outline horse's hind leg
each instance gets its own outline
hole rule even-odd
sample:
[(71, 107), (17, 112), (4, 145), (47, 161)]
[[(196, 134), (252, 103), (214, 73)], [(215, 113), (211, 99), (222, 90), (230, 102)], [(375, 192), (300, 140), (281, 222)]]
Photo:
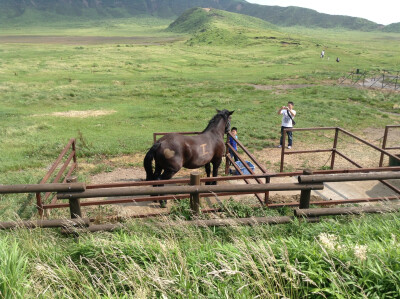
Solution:
[[(157, 165), (157, 164), (156, 162), (154, 174), (153, 175), (152, 180), (160, 180), (162, 169), (161, 167)], [(159, 187), (164, 185), (153, 185), (153, 187)], [(153, 202), (157, 202), (155, 199)], [(155, 196), (157, 195), (153, 195), (151, 196)]]
[[(222, 161), (222, 159), (218, 159), (218, 160), (213, 162), (213, 177), (217, 177), (218, 175), (218, 170), (220, 165)], [(217, 181), (213, 181), (209, 183), (212, 185), (217, 185)]]
[[(208, 177), (210, 177), (211, 173), (211, 167), (210, 163), (206, 163), (208, 164), (205, 164), (205, 168), (207, 176)], [(209, 185), (210, 185), (210, 182), (207, 182), (204, 184)]]
[[(153, 180), (160, 180), (161, 178), (161, 174), (163, 169), (159, 166), (156, 163), (155, 170), (153, 177)], [(163, 186), (161, 185), (154, 185), (157, 186)]]
[[(167, 180), (173, 177), (177, 172), (177, 171), (172, 170), (168, 169), (170, 170), (165, 169), (160, 178), (162, 180)], [(166, 208), (167, 202), (167, 200), (160, 200), (160, 207), (162, 208)]]

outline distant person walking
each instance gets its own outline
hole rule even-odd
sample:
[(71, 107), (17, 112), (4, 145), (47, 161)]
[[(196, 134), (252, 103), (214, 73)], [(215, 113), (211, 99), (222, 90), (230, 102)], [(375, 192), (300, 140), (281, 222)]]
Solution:
[(326, 51), (322, 50), (321, 55), (321, 56), (319, 57), (324, 58), (325, 52)]
[[(284, 129), (293, 127), (293, 119), (296, 115), (296, 111), (294, 109), (293, 111), (294, 103), (292, 102), (288, 102), (287, 106), (283, 106), (279, 109), (278, 114), (283, 116), (282, 117), (281, 130), (280, 145), (277, 147), (281, 148), (283, 143), (284, 133)], [(292, 131), (287, 131), (288, 139), (288, 149), (291, 149), (293, 144), (293, 136)]]

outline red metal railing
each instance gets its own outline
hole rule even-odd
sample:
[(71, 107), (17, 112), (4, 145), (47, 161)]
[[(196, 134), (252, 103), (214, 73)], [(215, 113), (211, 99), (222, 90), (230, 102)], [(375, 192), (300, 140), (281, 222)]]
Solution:
[[(243, 176), (243, 173), (240, 168), (235, 162), (229, 155), (229, 150), (231, 150), (250, 174), (254, 175), (255, 173), (248, 165), (245, 158), (244, 160), (241, 155), (233, 148), (229, 142), (229, 137), (236, 138), (229, 132), (227, 133), (225, 159), (226, 157), (225, 172), (226, 176), (229, 171), (229, 166), (233, 165), (236, 170), (239, 174)], [(249, 151), (239, 140), (235, 139), (237, 144), (254, 164), (264, 175), (266, 183), (270, 183), (270, 177), (276, 175), (273, 173), (268, 173), (267, 169), (259, 162), (256, 159)], [(261, 205), (262, 204), (268, 205), (269, 197), (269, 190), (264, 195), (264, 201), (259, 194), (255, 194)], [(255, 179), (258, 184), (262, 184), (263, 183), (260, 178), (256, 177), (251, 178)], [(252, 182), (247, 178), (242, 178), (248, 185)]]
[[(400, 149), (400, 146), (391, 147), (387, 147), (387, 144), (389, 132), (390, 129), (399, 129), (400, 127), (400, 125), (387, 125), (385, 128), (385, 130), (383, 138), (382, 149), (387, 150)], [(384, 155), (385, 154), (381, 153), (380, 162), (379, 161), (379, 166), (382, 167), (383, 163)]]
[[(343, 154), (337, 151), (338, 136), (339, 132), (347, 135), (370, 146), (374, 149), (380, 151), (383, 155), (393, 156), (385, 151), (340, 128), (306, 128), (304, 129), (292, 129), (297, 131), (316, 130), (335, 130), (335, 135), (333, 148), (324, 150), (292, 151), (286, 154), (322, 152), (332, 152), (331, 170), (316, 170), (313, 174), (354, 173), (359, 173), (375, 171), (400, 171), (400, 167), (358, 168), (360, 169), (339, 169), (333, 170), (335, 159), (334, 155), (336, 153), (358, 167), (362, 167)], [(270, 183), (270, 179), (274, 177), (293, 176), (302, 174), (302, 172), (291, 172), (269, 173), (262, 164), (258, 162), (252, 154), (238, 140), (238, 145), (252, 162), (253, 162), (262, 174), (257, 174), (250, 168), (242, 157), (238, 155), (239, 160), (243, 163), (244, 167), (249, 171), (250, 175), (227, 176), (212, 178), (201, 178), (201, 182), (239, 180), (243, 179), (247, 184), (251, 184), (249, 180), (256, 180), (257, 183), (264, 183), (260, 180), (266, 179), (266, 183)], [(172, 195), (151, 196), (137, 196), (128, 198), (100, 199), (81, 202), (82, 206), (102, 205), (135, 202), (188, 198), (190, 194), (170, 194)], [(190, 179), (172, 179), (165, 181), (144, 181), (124, 183), (118, 183), (95, 185), (86, 185), (87, 190), (96, 189), (137, 186), (146, 186), (166, 184), (189, 184)], [(76, 167), (75, 141), (71, 140), (49, 171), (49, 172), (41, 182), (48, 180), (70, 148), (72, 147), (72, 151), (57, 175), (56, 178), (65, 171), (70, 162), (74, 157), (74, 161), (66, 177), (68, 177)], [(321, 205), (328, 204), (335, 204), (372, 201), (398, 199), (398, 197), (384, 198), (370, 198), (343, 200), (312, 203)], [(58, 203), (54, 197), (50, 204), (43, 204), (42, 201), (38, 201), (39, 212), (48, 209), (69, 207), (69, 203)], [(259, 195), (257, 197), (261, 204), (265, 204), (270, 207), (287, 206), (294, 206), (300, 203), (294, 203), (272, 204), (268, 204), (268, 192), (266, 190), (264, 203)], [(229, 156), (229, 149), (233, 149), (227, 144), (226, 161), (234, 166), (238, 173), (243, 174), (239, 168)], [(231, 192), (222, 192), (215, 195), (220, 196), (243, 194), (243, 192), (239, 193)], [(153, 133), (154, 141), (158, 135), (164, 135), (168, 133)], [(199, 132), (182, 132), (179, 134), (199, 134)], [(209, 197), (211, 193), (203, 193), (199, 197)], [(393, 189), (399, 193), (399, 189)], [(282, 150), (285, 155), (284, 146)]]
[[(52, 183), (65, 183), (68, 177), (70, 177), (75, 169), (77, 168), (76, 149), (76, 139), (70, 139), (68, 143), (39, 184), (43, 184), (47, 183), (51, 179)], [(41, 192), (36, 193), (37, 205), (38, 212), (41, 218), (43, 215), (43, 211), (50, 205), (55, 203), (57, 199), (56, 194), (52, 199), (50, 204), (45, 204), (49, 198), (53, 193), (51, 192), (46, 192), (43, 197)], [(61, 166), (53, 179), (52, 177), (56, 171), (61, 164)], [(63, 158), (67, 157), (65, 161), (63, 163)], [(69, 150), (71, 152), (68, 154)], [(67, 174), (64, 176), (65, 172)]]
[[(331, 164), (330, 168), (334, 169), (335, 160), (336, 154), (340, 156), (357, 167), (362, 169), (361, 165), (354, 161), (350, 158), (341, 152), (337, 150), (338, 144), (338, 140), (339, 132), (351, 137), (356, 140), (360, 142), (381, 153), (381, 157), (386, 155), (400, 161), (400, 158), (390, 153), (384, 149), (382, 149), (359, 137), (341, 128), (337, 127), (327, 127), (325, 128), (288, 128), (284, 129), (284, 136), (289, 131), (302, 131), (331, 130), (335, 130), (335, 134), (333, 146), (332, 148), (328, 149), (297, 151), (291, 151), (287, 152), (285, 149), (285, 142), (286, 138), (283, 138), (282, 150), (281, 155), (281, 159), (280, 172), (283, 172), (284, 166), (284, 161), (285, 155), (298, 154), (308, 153), (327, 152), (332, 152), (331, 160)], [(390, 127), (400, 127), (400, 126), (387, 126)], [(383, 166), (380, 162), (379, 167)], [(386, 145), (386, 140), (384, 140), (384, 144)], [(384, 136), (387, 136), (387, 132), (386, 132)]]
[[(88, 206), (103, 205), (127, 203), (152, 201), (157, 200), (165, 200), (189, 198), (189, 194), (183, 194), (181, 195), (173, 195), (151, 196), (153, 197), (145, 196), (131, 197), (127, 198), (103, 199), (84, 201), (79, 204), (82, 206)], [(132, 182), (86, 185), (86, 190), (95, 189), (100, 189), (124, 187), (133, 187), (175, 184), (188, 185), (190, 181), (189, 179), (172, 179), (168, 180), (148, 181), (140, 181)], [(231, 181), (245, 179), (268, 178), (272, 175), (277, 177), (301, 175), (303, 172), (291, 172), (289, 173), (280, 173), (274, 174), (268, 173), (262, 174), (246, 175), (226, 176), (211, 178), (201, 178), (200, 180), (202, 184), (209, 181)], [(384, 167), (376, 169), (374, 168), (354, 169), (321, 170), (312, 172), (315, 174), (330, 174), (353, 173), (367, 173), (373, 171), (381, 172), (386, 171), (400, 171), (400, 167)], [(44, 209), (63, 208), (69, 208), (69, 203), (55, 203), (53, 204), (48, 204), (43, 206)], [(237, 192), (225, 192), (216, 194), (218, 196), (228, 196), (242, 194)], [(374, 201), (371, 199), (357, 199), (356, 202)], [(211, 193), (201, 193), (199, 197), (209, 197)], [(268, 204), (269, 207), (282, 206), (287, 204)], [(346, 204), (347, 200), (337, 201)], [(327, 201), (335, 205), (336, 201)], [(288, 203), (289, 206), (297, 204), (295, 203)], [(380, 198), (380, 200), (385, 200), (388, 198)], [(349, 200), (349, 203), (356, 201)]]
[[(381, 157), (379, 167), (381, 167), (384, 155), (388, 156), (396, 160), (400, 161), (400, 157), (395, 156), (384, 149), (382, 149), (363, 139), (341, 128), (337, 127), (328, 127), (326, 128), (286, 128), (283, 133), (285, 137), (288, 131), (304, 131), (327, 130), (335, 130), (335, 134), (333, 148), (329, 149), (319, 150), (295, 151), (285, 152), (285, 138), (283, 138), (281, 157), (281, 161), (280, 172), (283, 172), (284, 166), (284, 159), (285, 155), (290, 154), (314, 153), (319, 152), (331, 152), (331, 169), (334, 169), (335, 159), (336, 154), (343, 158), (360, 169), (364, 168), (360, 164), (356, 162), (349, 157), (337, 150), (339, 132), (340, 132), (360, 142), (377, 151), (381, 153)], [(398, 194), (400, 194), (400, 189), (388, 182), (384, 180), (380, 180), (380, 182), (387, 186)], [(388, 127), (386, 127), (385, 135), (387, 138), (387, 133)], [(400, 126), (390, 126), (389, 127), (400, 127)], [(384, 140), (384, 145), (386, 145), (386, 140)]]

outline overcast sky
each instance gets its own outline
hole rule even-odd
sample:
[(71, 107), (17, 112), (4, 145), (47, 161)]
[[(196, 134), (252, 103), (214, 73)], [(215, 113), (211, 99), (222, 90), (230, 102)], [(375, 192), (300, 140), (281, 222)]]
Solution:
[(400, 0), (381, 0), (377, 1), (369, 0), (337, 0), (333, 1), (321, 0), (246, 0), (247, 2), (265, 5), (290, 6), (295, 6), (313, 9), (319, 12), (335, 15), (344, 15), (364, 18), (380, 24), (388, 25), (388, 24), (400, 22)]

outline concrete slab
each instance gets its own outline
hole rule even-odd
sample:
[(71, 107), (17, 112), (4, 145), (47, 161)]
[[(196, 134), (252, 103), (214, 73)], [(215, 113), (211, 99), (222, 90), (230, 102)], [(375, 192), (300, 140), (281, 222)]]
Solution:
[[(357, 182), (334, 182), (324, 183), (324, 190), (313, 190), (311, 194), (320, 197), (325, 200), (334, 200), (355, 199), (364, 198), (385, 197), (400, 196), (394, 191), (380, 182), (378, 181), (361, 181)], [(293, 183), (297, 182), (297, 177), (278, 177), (271, 180), (272, 183)], [(290, 196), (299, 194), (299, 191), (283, 191), (281, 192), (270, 192), (271, 196), (275, 195)], [(400, 189), (400, 180), (389, 180), (390, 183)]]

